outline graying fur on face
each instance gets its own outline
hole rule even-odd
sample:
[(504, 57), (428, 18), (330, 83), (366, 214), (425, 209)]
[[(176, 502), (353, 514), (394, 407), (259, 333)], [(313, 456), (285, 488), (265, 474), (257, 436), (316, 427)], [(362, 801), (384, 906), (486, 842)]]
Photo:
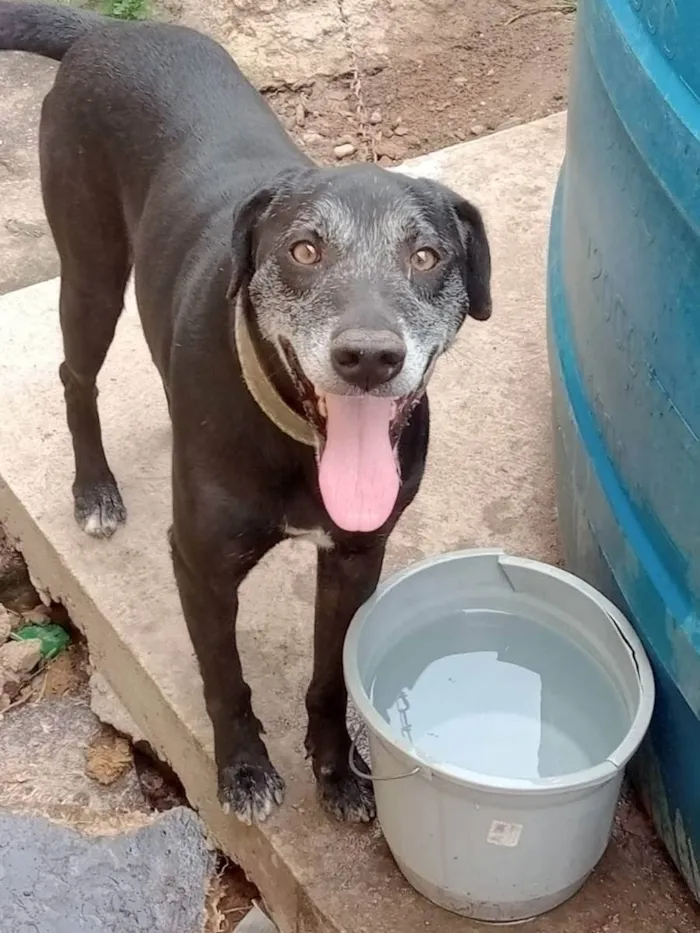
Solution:
[[(261, 334), (281, 352), (284, 341), (291, 345), (307, 378), (319, 393), (359, 394), (335, 373), (331, 361), (331, 341), (338, 332), (350, 328), (393, 331), (403, 337), (407, 352), (403, 368), (391, 381), (375, 389), (373, 394), (400, 398), (417, 390), (432, 359), (451, 346), (468, 311), (470, 301), (465, 280), (466, 242), (454, 212), (445, 198), (445, 189), (435, 186), (433, 201), (426, 204), (427, 181), (417, 193), (408, 178), (367, 166), (365, 172), (318, 171), (315, 183), (298, 192), (293, 186), (276, 196), (259, 223), (255, 271), (247, 287)], [(424, 248), (434, 249), (443, 259), (435, 273), (417, 273), (410, 263), (411, 253)], [(291, 256), (291, 246), (306, 239), (320, 250), (321, 262), (301, 269)]]

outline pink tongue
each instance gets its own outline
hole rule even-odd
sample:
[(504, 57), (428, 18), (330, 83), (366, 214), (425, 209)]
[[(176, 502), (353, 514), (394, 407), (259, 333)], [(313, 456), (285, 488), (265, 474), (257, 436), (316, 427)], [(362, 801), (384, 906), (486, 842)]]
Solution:
[(321, 494), (326, 508), (333, 521), (343, 530), (368, 532), (380, 528), (391, 514), (399, 492), (400, 480), (389, 436), (393, 399), (367, 396), (325, 395), (327, 409), (326, 444), (320, 461), (319, 478)]

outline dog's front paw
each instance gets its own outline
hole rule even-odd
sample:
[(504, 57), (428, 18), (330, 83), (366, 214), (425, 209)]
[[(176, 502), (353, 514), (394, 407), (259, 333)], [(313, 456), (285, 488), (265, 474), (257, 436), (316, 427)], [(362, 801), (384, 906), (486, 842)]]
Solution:
[(235, 814), (237, 818), (247, 825), (264, 822), (276, 807), (282, 804), (285, 791), (284, 781), (270, 762), (254, 764), (240, 763), (224, 768), (219, 774), (219, 799), (225, 812)]
[(90, 536), (100, 538), (109, 538), (114, 534), (118, 527), (126, 521), (127, 513), (120, 493), (115, 481), (111, 479), (101, 483), (97, 484), (85, 490), (75, 489), (75, 518), (80, 527)]
[(362, 779), (352, 774), (349, 769), (340, 774), (336, 771), (324, 773), (325, 769), (321, 768), (317, 777), (319, 789), (324, 806), (340, 821), (355, 823), (368, 823), (376, 817), (376, 808), (373, 788), (371, 781)]

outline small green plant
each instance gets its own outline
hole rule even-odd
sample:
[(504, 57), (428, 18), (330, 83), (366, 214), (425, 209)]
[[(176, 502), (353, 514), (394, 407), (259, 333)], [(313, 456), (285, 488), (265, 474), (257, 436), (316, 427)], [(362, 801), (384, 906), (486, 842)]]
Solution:
[(148, 6), (148, 0), (105, 0), (103, 7), (103, 12), (107, 15), (117, 19), (126, 20), (142, 20), (148, 18), (149, 13)]

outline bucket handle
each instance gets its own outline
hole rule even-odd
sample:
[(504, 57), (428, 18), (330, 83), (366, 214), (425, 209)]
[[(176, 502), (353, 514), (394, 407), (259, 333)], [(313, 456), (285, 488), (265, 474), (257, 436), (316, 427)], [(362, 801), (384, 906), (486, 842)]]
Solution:
[(382, 777), (375, 777), (360, 770), (355, 763), (355, 754), (357, 751), (357, 742), (362, 730), (360, 727), (355, 734), (350, 746), (348, 761), (351, 772), (357, 777), (363, 780), (373, 782), (379, 782), (400, 780), (417, 775), (421, 770), (419, 765), (409, 772), (401, 774)]

